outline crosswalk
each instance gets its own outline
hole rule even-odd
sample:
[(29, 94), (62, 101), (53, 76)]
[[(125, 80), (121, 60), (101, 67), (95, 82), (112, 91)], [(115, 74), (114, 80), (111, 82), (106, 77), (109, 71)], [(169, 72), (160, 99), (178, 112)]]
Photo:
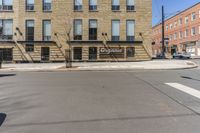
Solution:
[(200, 99), (200, 91), (198, 91), (198, 90), (184, 85), (179, 83), (165, 83), (165, 84), (178, 90), (188, 94), (195, 97)]

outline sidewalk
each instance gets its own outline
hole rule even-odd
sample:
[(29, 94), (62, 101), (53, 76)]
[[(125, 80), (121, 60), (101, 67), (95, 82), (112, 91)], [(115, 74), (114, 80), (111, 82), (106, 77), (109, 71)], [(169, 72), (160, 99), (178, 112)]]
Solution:
[(189, 69), (198, 67), (198, 65), (191, 61), (187, 60), (152, 60), (154, 61), (135, 62), (96, 62), (90, 63), (92, 62), (73, 63), (73, 68), (68, 69), (66, 68), (65, 67), (65, 63), (38, 63), (32, 64), (34, 63), (24, 64), (4, 64), (2, 65), (2, 69), (0, 69), (0, 71), (103, 71), (126, 70), (144, 69), (149, 70), (164, 70), (183, 69)]

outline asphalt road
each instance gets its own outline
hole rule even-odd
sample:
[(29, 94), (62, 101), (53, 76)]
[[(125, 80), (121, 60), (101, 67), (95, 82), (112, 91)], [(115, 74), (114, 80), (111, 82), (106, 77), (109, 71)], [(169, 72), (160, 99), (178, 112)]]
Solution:
[(176, 83), (190, 87), (196, 90), (200, 91), (200, 69), (194, 69), (192, 70), (151, 71), (146, 70), (142, 71), (96, 72), (27, 72), (5, 73), (0, 74), (0, 125), (3, 124), (0, 128), (0, 133), (200, 133), (200, 99), (170, 86), (165, 83)]

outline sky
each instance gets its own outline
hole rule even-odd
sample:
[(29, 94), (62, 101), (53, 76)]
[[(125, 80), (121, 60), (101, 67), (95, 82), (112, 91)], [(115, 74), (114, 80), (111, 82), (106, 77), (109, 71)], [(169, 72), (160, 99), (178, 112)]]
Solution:
[(165, 11), (165, 16), (167, 17), (172, 16), (178, 13), (178, 11), (181, 11), (199, 2), (200, 2), (200, 0), (152, 0), (153, 4), (153, 15), (152, 24), (155, 25), (159, 23), (160, 21), (161, 23), (161, 9), (162, 5), (164, 5)]

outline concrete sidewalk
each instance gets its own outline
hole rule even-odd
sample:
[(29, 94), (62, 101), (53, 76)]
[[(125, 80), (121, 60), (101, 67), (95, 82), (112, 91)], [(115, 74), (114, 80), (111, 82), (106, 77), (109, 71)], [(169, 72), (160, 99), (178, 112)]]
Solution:
[(75, 71), (101, 71), (123, 70), (132, 70), (137, 69), (156, 70), (163, 70), (182, 69), (189, 69), (193, 68), (198, 67), (198, 65), (191, 61), (187, 60), (152, 60), (154, 61), (135, 62), (96, 62), (90, 63), (92, 62), (73, 63), (73, 68), (67, 69), (65, 67), (65, 63), (40, 63), (16, 64), (3, 64), (2, 67), (3, 67), (0, 71)]
[(77, 63), (74, 65), (78, 66), (77, 70), (131, 70), (138, 69), (155, 70), (164, 70), (181, 69), (189, 69), (198, 67), (199, 66), (195, 63), (191, 61), (187, 60), (153, 60), (153, 61), (135, 62), (112, 62), (94, 63)]

